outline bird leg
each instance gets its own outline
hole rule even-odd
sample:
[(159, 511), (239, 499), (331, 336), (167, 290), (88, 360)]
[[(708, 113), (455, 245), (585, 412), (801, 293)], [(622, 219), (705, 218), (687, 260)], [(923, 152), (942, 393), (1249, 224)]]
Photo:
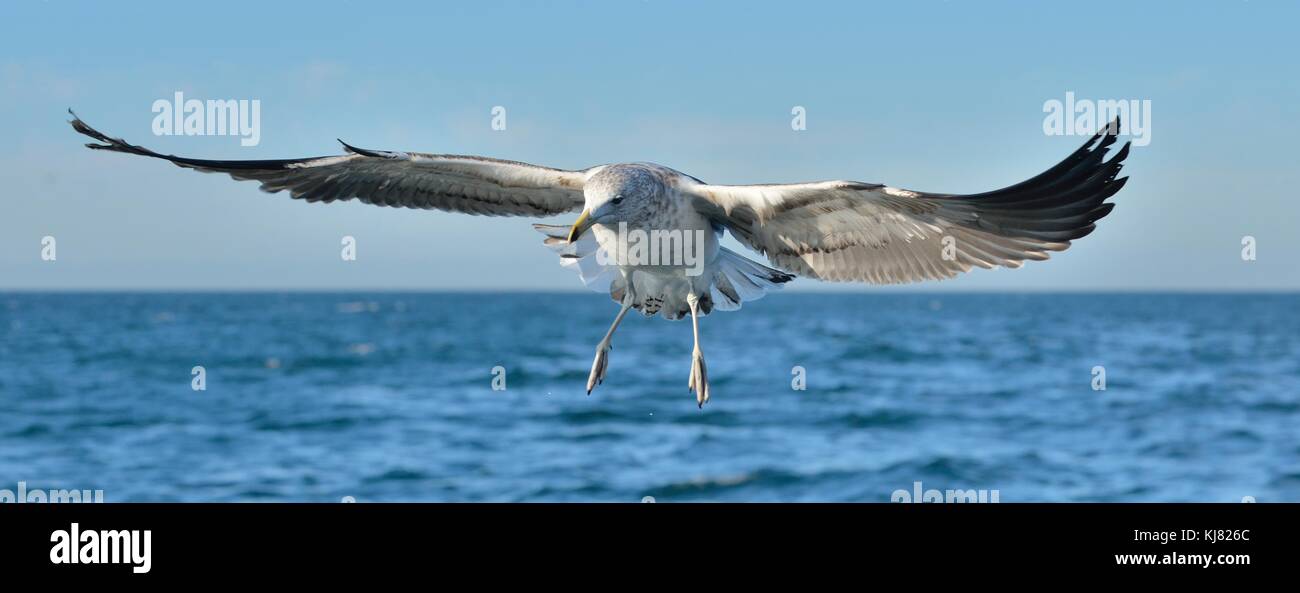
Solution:
[(698, 316), (698, 297), (693, 293), (688, 293), (687, 302), (690, 308), (694, 338), (694, 345), (692, 357), (692, 366), (687, 388), (696, 393), (697, 403), (700, 408), (709, 400), (709, 389), (706, 366), (699, 343)]
[(618, 314), (604, 337), (597, 346), (595, 358), (593, 362), (592, 369), (587, 382), (587, 390), (588, 396), (596, 386), (604, 381), (608, 365), (608, 353), (611, 348), (612, 335), (632, 305), (632, 298), (625, 298)]

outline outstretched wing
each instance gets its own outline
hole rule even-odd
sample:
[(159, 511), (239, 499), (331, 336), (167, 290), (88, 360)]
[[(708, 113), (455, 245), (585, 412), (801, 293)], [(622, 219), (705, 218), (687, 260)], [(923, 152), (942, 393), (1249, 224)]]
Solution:
[(681, 188), (693, 196), (696, 209), (727, 229), (744, 244), (767, 255), (773, 264), (800, 275), (831, 281), (861, 281), (884, 284), (951, 278), (974, 267), (1020, 267), (1024, 260), (1048, 260), (1048, 252), (1066, 250), (1071, 242), (1094, 231), (1096, 221), (1109, 213), (1115, 204), (1104, 202), (1126, 184), (1127, 178), (1116, 178), (1129, 151), (1128, 143), (1109, 161), (1102, 160), (1120, 130), (1118, 118), (1064, 161), (1030, 180), (999, 190), (971, 195), (924, 193), (852, 181), (835, 181), (781, 185), (724, 186), (700, 184)]
[(479, 215), (543, 217), (582, 209), (583, 203), (583, 185), (592, 169), (581, 171), (559, 170), (517, 162), (479, 157), (365, 150), (343, 144), (349, 155), (279, 160), (204, 160), (165, 155), (109, 137), (90, 127), (73, 114), (72, 126), (78, 132), (102, 142), (85, 144), (89, 148), (134, 154), (167, 160), (179, 166), (205, 172), (225, 173), (238, 180), (254, 180), (260, 182), (262, 190), (272, 193), (287, 190), (293, 198), (314, 202), (328, 202), (358, 199), (365, 203), (386, 206), (453, 211)]

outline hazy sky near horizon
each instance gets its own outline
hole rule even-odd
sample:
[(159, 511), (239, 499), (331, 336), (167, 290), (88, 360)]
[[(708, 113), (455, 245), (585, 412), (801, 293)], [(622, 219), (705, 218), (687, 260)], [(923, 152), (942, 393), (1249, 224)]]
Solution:
[[(1044, 134), (1045, 101), (1150, 100), (1149, 144), (1135, 148), (1123, 173), (1132, 178), (1097, 231), (1047, 262), (1030, 262), (1021, 270), (976, 271), (954, 281), (908, 286), (911, 290), (1300, 290), (1298, 222), (1300, 79), (1297, 3), (1261, 1), (1034, 3), (1025, 2), (715, 3), (654, 1), (615, 2), (272, 2), (174, 3), (6, 2), (0, 9), (0, 179), (0, 289), (582, 289), (530, 227), (532, 220), (382, 208), (355, 203), (309, 204), (259, 192), (255, 184), (186, 171), (156, 160), (89, 151), (66, 123), (68, 106), (103, 132), (165, 152), (205, 158), (258, 159), (338, 154), (337, 138), (368, 148), (488, 155), (570, 169), (621, 161), (656, 161), (717, 184), (851, 179), (927, 191), (975, 193), (1019, 182), (1058, 162), (1086, 138)], [(179, 92), (196, 99), (258, 99), (261, 143), (246, 148), (232, 136), (155, 136), (151, 106)], [(357, 239), (357, 261), (339, 258), (344, 235)], [(883, 290), (799, 280), (798, 288)], [(40, 259), (45, 236), (57, 240), (57, 261)], [(1242, 238), (1256, 239), (1257, 261), (1242, 261)], [(807, 130), (790, 128), (794, 106), (806, 109)], [(506, 130), (491, 129), (494, 106), (506, 108)]]

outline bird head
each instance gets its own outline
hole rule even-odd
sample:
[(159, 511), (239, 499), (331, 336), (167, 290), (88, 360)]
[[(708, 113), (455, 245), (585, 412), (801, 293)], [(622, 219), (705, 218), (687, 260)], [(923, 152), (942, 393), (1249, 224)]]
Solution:
[(593, 175), (584, 186), (585, 207), (578, 219), (572, 226), (567, 240), (572, 243), (595, 224), (612, 224), (620, 222), (633, 222), (645, 216), (653, 209), (656, 197), (663, 195), (664, 182), (650, 168), (643, 165), (620, 164), (607, 166)]

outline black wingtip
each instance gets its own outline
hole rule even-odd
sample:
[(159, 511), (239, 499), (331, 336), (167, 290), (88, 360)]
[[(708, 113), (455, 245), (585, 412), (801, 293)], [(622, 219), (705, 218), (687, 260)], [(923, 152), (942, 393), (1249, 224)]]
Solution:
[(1107, 134), (1112, 136), (1116, 136), (1120, 134), (1121, 126), (1121, 119), (1119, 115), (1117, 115), (1111, 122), (1107, 124), (1103, 131)]
[(75, 124), (80, 123), (84, 126), (84, 122), (81, 119), (70, 106), (67, 110), (68, 113), (73, 119), (68, 122), (71, 124)]
[(1132, 142), (1128, 140), (1110, 161), (1110, 163), (1122, 163), (1127, 157), (1129, 155)]
[(393, 158), (394, 153), (387, 153), (379, 151), (375, 151), (361, 148), (350, 145), (340, 139), (336, 139), (343, 147), (345, 151), (351, 154), (355, 154), (369, 157), (384, 158)]
[(119, 138), (110, 137), (87, 124), (77, 116), (70, 108), (69, 113), (73, 115), (73, 119), (69, 122), (75, 131), (83, 135), (95, 139), (103, 144), (90, 143), (84, 144), (88, 149), (103, 150), (160, 158), (177, 163), (182, 160), (175, 157), (164, 156), (144, 148), (130, 144)]
[(72, 120), (68, 122), (76, 132), (107, 144), (86, 144), (87, 147), (95, 149), (112, 149), (119, 144), (125, 144), (120, 140), (112, 139), (91, 127), (83, 121), (69, 108), (68, 112), (73, 116)]
[(1121, 124), (1120, 117), (1117, 115), (1114, 119), (1100, 127), (1094, 135), (1084, 144), (1084, 149), (1090, 150), (1097, 147), (1094, 144), (1101, 138), (1100, 146), (1104, 147), (1114, 142), (1114, 139), (1120, 134)]

